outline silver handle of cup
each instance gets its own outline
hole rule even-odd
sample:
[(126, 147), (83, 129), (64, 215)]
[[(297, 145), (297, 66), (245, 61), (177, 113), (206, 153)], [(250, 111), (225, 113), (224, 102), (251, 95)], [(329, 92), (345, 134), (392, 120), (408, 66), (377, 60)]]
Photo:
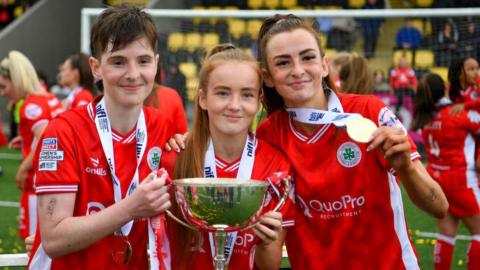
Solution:
[[(290, 190), (290, 181), (291, 177), (289, 176), (285, 178), (280, 179), (282, 180), (281, 181), (285, 187), (285, 190), (283, 195), (277, 204), (272, 211), (275, 212), (279, 210), (285, 203), (286, 199), (287, 200)], [(252, 224), (247, 226), (244, 228), (240, 229), (240, 231), (244, 231), (252, 228), (261, 222), (257, 221)], [(269, 184), (274, 188), (273, 185), (274, 184), (270, 182)]]
[(170, 210), (166, 210), (167, 215), (174, 220), (180, 224), (186, 227), (195, 231), (200, 231), (197, 228), (185, 222), (177, 217), (172, 213), (171, 212)]

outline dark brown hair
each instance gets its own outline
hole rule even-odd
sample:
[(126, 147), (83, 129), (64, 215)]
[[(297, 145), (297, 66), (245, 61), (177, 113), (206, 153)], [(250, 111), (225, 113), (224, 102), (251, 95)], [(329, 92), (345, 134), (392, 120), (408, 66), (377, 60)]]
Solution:
[(91, 92), (94, 97), (95, 95), (94, 79), (88, 62), (89, 56), (83, 53), (77, 53), (79, 54), (74, 54), (68, 57), (67, 59), (70, 63), (71, 69), (77, 69), (79, 73), (79, 85)]
[(102, 53), (106, 51), (110, 43), (112, 44), (111, 52), (121, 49), (130, 43), (143, 36), (147, 38), (152, 49), (156, 52), (157, 50), (157, 29), (151, 16), (134, 5), (126, 4), (121, 5), (113, 6), (106, 9), (99, 15), (92, 26), (91, 35), (91, 41), (90, 48), (93, 57), (99, 59)]
[(432, 122), (433, 118), (433, 113), (438, 110), (436, 105), (439, 100), (445, 95), (445, 83), (441, 77), (436, 74), (430, 73), (423, 76), (418, 85), (417, 90), (415, 97), (414, 110), (414, 117), (412, 127), (413, 130), (417, 130), (422, 128), (426, 125)]
[[(266, 48), (267, 44), (272, 37), (278, 34), (286, 32), (291, 32), (297, 29), (303, 29), (310, 33), (315, 39), (319, 48), (320, 53), (322, 58), (325, 55), (324, 50), (321, 45), (321, 38), (319, 33), (315, 29), (310, 21), (306, 21), (303, 19), (292, 14), (285, 15), (277, 14), (272, 17), (266, 19), (263, 23), (260, 30), (257, 42), (257, 58), (262, 69), (265, 69), (268, 73), (267, 55)], [(270, 88), (263, 84), (264, 93), (262, 103), (268, 114), (270, 114), (279, 109), (284, 107), (284, 102), (281, 96), (277, 92), (275, 88)], [(329, 75), (324, 80), (324, 85), (335, 91), (335, 87)]]
[(449, 67), (448, 74), (448, 78), (450, 85), (450, 97), (453, 102), (457, 102), (457, 99), (461, 97), (461, 91), (466, 88), (465, 81), (466, 74), (465, 69), (465, 62), (472, 57), (461, 57), (463, 58), (454, 59), (451, 63)]

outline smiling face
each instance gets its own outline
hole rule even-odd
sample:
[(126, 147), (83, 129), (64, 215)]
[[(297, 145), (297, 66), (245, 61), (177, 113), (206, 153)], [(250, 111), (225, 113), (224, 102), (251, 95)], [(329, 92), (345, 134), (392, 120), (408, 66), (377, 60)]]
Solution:
[(315, 38), (311, 33), (304, 29), (300, 28), (292, 31), (284, 32), (272, 36), (266, 45), (266, 49), (268, 72), (265, 79), (266, 86), (275, 87), (278, 93), (283, 99), (287, 107), (321, 108), (326, 107), (326, 101), (322, 86), (323, 80), (328, 74), (328, 66), (326, 60), (321, 57), (320, 49)]
[(239, 135), (243, 135), (247, 133), (252, 123), (254, 117), (259, 108), (260, 82), (259, 75), (253, 63), (242, 61), (231, 61), (229, 62), (220, 62), (210, 73), (206, 90), (201, 90), (199, 98), (199, 104), (202, 109), (207, 111), (208, 115), (210, 132), (213, 134), (234, 136)]
[(464, 62), (463, 71), (461, 74), (461, 80), (465, 83), (465, 87), (472, 86), (477, 84), (478, 74), (478, 63), (475, 59), (471, 58), (469, 58)]
[(157, 67), (158, 55), (156, 55), (148, 40), (144, 37), (140, 37), (122, 48), (111, 52), (111, 43), (105, 52), (101, 55), (100, 60), (94, 58), (90, 58), (90, 65), (95, 78), (103, 80), (104, 91), (105, 97), (118, 106), (129, 108), (133, 106), (141, 106), (144, 100), (152, 90)]

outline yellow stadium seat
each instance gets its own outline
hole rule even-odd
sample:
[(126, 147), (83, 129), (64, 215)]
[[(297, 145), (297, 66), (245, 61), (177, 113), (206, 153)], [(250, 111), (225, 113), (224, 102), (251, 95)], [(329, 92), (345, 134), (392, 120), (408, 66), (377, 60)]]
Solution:
[(202, 47), (207, 51), (214, 46), (220, 43), (220, 38), (218, 34), (214, 33), (207, 33), (203, 35), (202, 43)]
[(416, 0), (416, 7), (425, 8), (431, 7), (433, 3), (433, 0)]
[(406, 54), (407, 62), (409, 66), (412, 66), (413, 60), (413, 54), (411, 50), (395, 50), (393, 54), (392, 61), (394, 66), (397, 66), (400, 58), (404, 52)]
[[(209, 6), (208, 9), (213, 11), (217, 11), (222, 10), (222, 7), (220, 6)], [(209, 18), (210, 25), (211, 24), (215, 24), (219, 19), (216, 17), (213, 17)]]
[(195, 76), (195, 78), (191, 78), (186, 80), (186, 89), (187, 97), (190, 102), (194, 102), (195, 98), (197, 94), (197, 90), (199, 81)]
[(230, 35), (234, 37), (234, 38), (238, 38), (243, 34), (246, 32), (246, 24), (244, 20), (238, 19), (230, 19), (232, 20), (228, 20), (229, 27), (229, 31)]
[(280, 0), (264, 0), (264, 4), (266, 8), (271, 9), (278, 9), (280, 6)]
[(263, 7), (264, 1), (262, 0), (248, 0), (247, 3), (247, 7), (250, 9), (259, 9)]
[[(192, 20), (194, 24), (198, 24), (204, 19), (199, 17), (198, 17), (194, 17)], [(192, 10), (204, 10), (207, 9), (203, 6), (194, 6), (193, 5)]]
[(201, 34), (197, 33), (189, 33), (185, 35), (185, 47), (188, 51), (192, 52), (201, 47), (202, 45), (202, 38)]
[(248, 21), (247, 22), (246, 30), (252, 39), (257, 39), (260, 28), (262, 24), (262, 21), (257, 19), (253, 19)]
[(411, 21), (412, 25), (419, 30), (422, 34), (423, 35), (431, 35), (432, 29), (432, 27), (430, 21), (424, 21), (420, 19), (416, 19)]
[(325, 56), (328, 58), (330, 58), (338, 52), (334, 49), (326, 49), (325, 52)]
[(303, 6), (294, 6), (287, 9), (291, 10), (305, 10), (305, 7)]
[(298, 5), (298, 1), (296, 0), (281, 0), (281, 7), (288, 9), (293, 8), (291, 7), (296, 7)]
[(430, 68), (430, 72), (439, 75), (446, 83), (448, 80), (448, 67), (435, 66)]
[(197, 75), (197, 67), (195, 63), (189, 62), (183, 62), (179, 64), (179, 69), (186, 78), (187, 79), (195, 78)]
[(350, 8), (361, 8), (366, 4), (366, 0), (348, 0), (348, 4)]
[(429, 50), (417, 50), (415, 53), (415, 68), (422, 69), (427, 69), (433, 66), (434, 64), (434, 55), (433, 51)]
[(181, 48), (183, 48), (185, 41), (185, 37), (183, 33), (177, 32), (173, 32), (168, 35), (167, 45), (169, 50), (174, 52)]
[(326, 48), (327, 46), (327, 35), (324, 33), (320, 32), (320, 39), (322, 48)]

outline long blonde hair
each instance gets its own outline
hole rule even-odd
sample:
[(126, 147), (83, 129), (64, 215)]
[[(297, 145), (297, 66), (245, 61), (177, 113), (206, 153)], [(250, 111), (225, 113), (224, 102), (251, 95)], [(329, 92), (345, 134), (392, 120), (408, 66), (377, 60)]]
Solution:
[(14, 90), (18, 96), (23, 98), (29, 94), (35, 94), (39, 93), (42, 89), (40, 85), (39, 79), (34, 67), (30, 61), (25, 55), (18, 51), (10, 51), (7, 57), (3, 59), (0, 63), (0, 70), (2, 70), (1, 75), (11, 80)]

